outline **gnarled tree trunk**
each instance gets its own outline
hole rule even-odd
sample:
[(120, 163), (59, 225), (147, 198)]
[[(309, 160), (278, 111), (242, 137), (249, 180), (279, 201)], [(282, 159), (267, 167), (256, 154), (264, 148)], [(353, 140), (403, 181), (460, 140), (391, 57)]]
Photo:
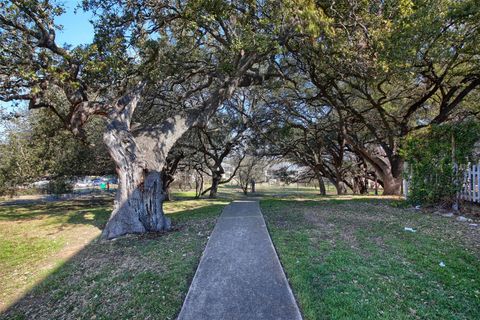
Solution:
[(378, 173), (383, 181), (383, 195), (401, 195), (402, 185), (403, 172), (403, 168), (404, 160), (399, 156), (398, 156), (390, 160), (390, 167), (383, 171)]
[(396, 177), (391, 174), (386, 173), (388, 174), (379, 173), (379, 174), (383, 181), (383, 195), (399, 195), (401, 194), (402, 182), (402, 177)]
[(403, 166), (404, 161), (399, 154), (391, 150), (387, 154), (386, 150), (383, 155), (381, 152), (373, 152), (358, 144), (352, 139), (348, 141), (358, 154), (360, 156), (367, 162), (371, 164), (382, 181), (384, 190), (382, 195), (401, 195), (402, 182)]
[(142, 158), (142, 150), (140, 150), (134, 138), (124, 125), (125, 124), (117, 121), (113, 121), (108, 125), (108, 129), (104, 136), (104, 140), (113, 159), (117, 167), (117, 171), (119, 183), (113, 211), (109, 220), (102, 234), (102, 238), (109, 239), (130, 233), (156, 232), (169, 229), (170, 225), (169, 219), (164, 216), (162, 205), (165, 198), (162, 175), (160, 170), (153, 170), (148, 168)]
[(109, 120), (104, 136), (104, 141), (110, 154), (116, 165), (119, 182), (113, 212), (102, 233), (102, 239), (111, 239), (129, 233), (157, 232), (170, 229), (170, 220), (164, 216), (163, 203), (166, 197), (165, 191), (163, 169), (166, 163), (166, 157), (170, 149), (177, 139), (189, 128), (186, 116), (176, 116), (165, 121), (158, 127), (145, 128), (137, 132), (130, 129), (131, 119), (139, 99), (138, 94), (123, 98), (109, 115)]
[(162, 206), (165, 199), (165, 195), (162, 191), (162, 182), (160, 173), (155, 171), (150, 172), (146, 171), (142, 174), (136, 174), (132, 175), (130, 171), (118, 170), (119, 178), (119, 188), (122, 188), (117, 193), (113, 212), (102, 234), (102, 238), (107, 239), (114, 238), (129, 233), (157, 232), (170, 229), (170, 220), (164, 214)]
[[(235, 90), (240, 84), (242, 78), (258, 57), (255, 53), (251, 55), (243, 57), (239, 63), (237, 75), (231, 78), (227, 78), (216, 90), (212, 91), (210, 97), (202, 102), (199, 108), (186, 111), (185, 114), (170, 117), (158, 125), (134, 129), (130, 126), (133, 113), (139, 101), (142, 87), (128, 95), (118, 100), (116, 104), (106, 116), (109, 121), (104, 137), (104, 141), (110, 154), (116, 165), (119, 177), (119, 186), (112, 214), (103, 231), (102, 238), (109, 239), (130, 233), (154, 232), (169, 229), (170, 225), (169, 219), (165, 217), (162, 207), (165, 197), (162, 172), (166, 164), (167, 155), (175, 142), (192, 126), (207, 121), (221, 103), (232, 96)], [(82, 117), (77, 123), (86, 122)]]
[[(135, 96), (125, 108), (112, 115), (104, 136), (104, 141), (112, 158), (116, 163), (119, 183), (112, 214), (102, 234), (102, 238), (111, 239), (129, 233), (157, 232), (170, 229), (170, 220), (165, 217), (162, 206), (165, 196), (162, 171), (163, 162), (153, 158), (150, 154), (154, 149), (154, 145), (159, 143), (166, 138), (171, 138), (172, 133), (165, 135), (158, 131), (156, 138), (149, 141), (150, 145), (140, 138), (134, 136), (129, 128), (132, 115), (138, 101), (138, 96)], [(184, 129), (180, 126), (175, 133), (180, 135)], [(166, 153), (170, 148), (169, 144), (163, 143)]]
[(347, 192), (345, 185), (343, 181), (335, 180), (334, 183), (337, 193), (337, 195), (341, 195), (346, 194), (346, 190)]
[(319, 186), (320, 195), (325, 196), (326, 194), (326, 190), (324, 181), (322, 176), (317, 176), (317, 179)]
[(210, 198), (216, 198), (218, 192), (218, 188), (222, 178), (222, 173), (218, 171), (213, 171), (212, 174), (212, 183), (210, 188), (209, 197)]

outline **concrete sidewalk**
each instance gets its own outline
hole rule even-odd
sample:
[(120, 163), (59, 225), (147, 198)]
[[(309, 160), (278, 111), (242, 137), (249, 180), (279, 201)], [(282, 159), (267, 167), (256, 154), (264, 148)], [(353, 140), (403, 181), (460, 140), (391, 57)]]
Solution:
[(250, 319), (286, 319), (291, 320), (302, 319), (294, 298), (272, 243), (257, 201), (235, 201), (226, 207), (220, 217), (209, 240), (178, 318), (179, 320)]

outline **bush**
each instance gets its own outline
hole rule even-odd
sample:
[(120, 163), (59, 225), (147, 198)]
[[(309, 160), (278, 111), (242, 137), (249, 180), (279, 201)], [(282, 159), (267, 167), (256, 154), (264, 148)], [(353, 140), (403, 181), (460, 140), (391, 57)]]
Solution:
[(65, 177), (59, 177), (50, 181), (47, 186), (47, 193), (52, 194), (61, 194), (72, 193), (73, 191), (73, 184), (70, 179), (69, 179)]
[[(475, 144), (480, 138), (480, 124), (472, 122), (460, 124), (448, 124), (431, 126), (408, 136), (402, 149), (403, 155), (408, 164), (407, 174), (409, 182), (409, 200), (416, 204), (439, 204), (445, 206), (451, 206), (455, 200), (456, 195), (460, 190), (465, 168), (470, 160), (471, 162)], [(458, 167), (454, 168), (454, 155)]]

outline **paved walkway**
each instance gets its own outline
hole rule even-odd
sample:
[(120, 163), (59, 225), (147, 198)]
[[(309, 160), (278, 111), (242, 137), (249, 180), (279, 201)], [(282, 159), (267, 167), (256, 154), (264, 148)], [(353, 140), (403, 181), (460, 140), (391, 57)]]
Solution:
[(286, 319), (291, 320), (302, 319), (294, 298), (273, 246), (257, 201), (235, 201), (226, 207), (220, 217), (209, 240), (191, 285), (178, 319), (183, 320), (191, 320), (240, 319), (245, 320), (266, 319)]

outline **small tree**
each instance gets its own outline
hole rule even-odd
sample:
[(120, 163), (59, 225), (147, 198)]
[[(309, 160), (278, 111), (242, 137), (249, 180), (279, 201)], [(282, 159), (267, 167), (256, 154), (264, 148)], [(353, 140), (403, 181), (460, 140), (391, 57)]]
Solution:
[(242, 190), (245, 195), (248, 195), (249, 186), (251, 186), (251, 192), (254, 193), (256, 181), (263, 180), (265, 168), (267, 164), (265, 160), (258, 156), (253, 155), (249, 155), (245, 157), (245, 158), (239, 168), (237, 174), (237, 179)]
[(242, 161), (237, 162), (233, 172), (228, 178), (224, 179), (225, 170), (224, 166), (227, 159), (234, 153), (243, 154), (244, 144), (248, 134), (247, 120), (242, 115), (242, 111), (246, 109), (245, 95), (234, 97), (223, 106), (207, 124), (195, 128), (186, 136), (182, 140), (179, 144), (184, 148), (194, 150), (200, 154), (203, 161), (201, 168), (207, 169), (202, 172), (211, 177), (211, 186), (202, 191), (201, 196), (209, 192), (209, 198), (216, 198), (219, 186), (229, 182), (233, 179)]

